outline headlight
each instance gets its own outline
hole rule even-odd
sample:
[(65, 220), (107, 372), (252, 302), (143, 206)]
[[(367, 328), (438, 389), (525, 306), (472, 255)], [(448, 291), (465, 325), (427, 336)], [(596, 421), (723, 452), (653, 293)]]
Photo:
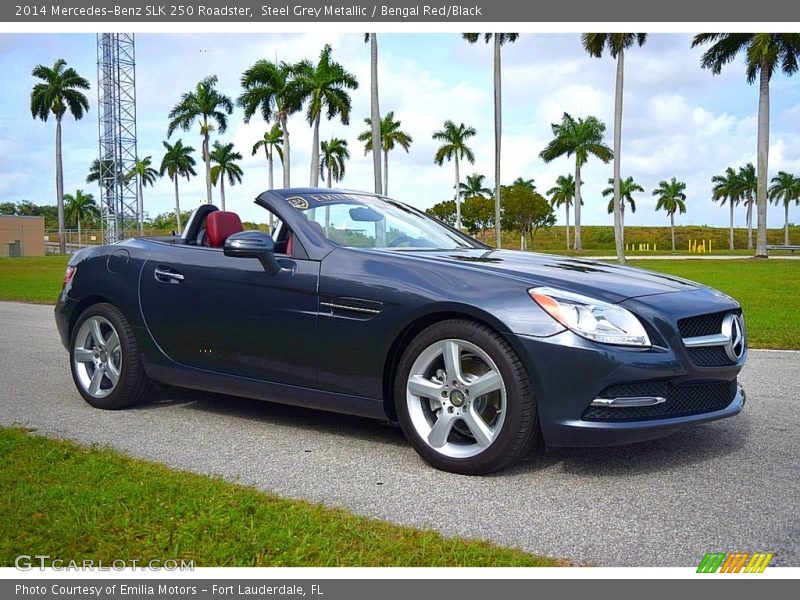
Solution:
[(628, 346), (647, 347), (652, 344), (641, 322), (629, 311), (619, 306), (578, 294), (547, 287), (537, 287), (527, 291), (534, 301), (552, 317), (561, 324), (582, 337), (601, 343)]

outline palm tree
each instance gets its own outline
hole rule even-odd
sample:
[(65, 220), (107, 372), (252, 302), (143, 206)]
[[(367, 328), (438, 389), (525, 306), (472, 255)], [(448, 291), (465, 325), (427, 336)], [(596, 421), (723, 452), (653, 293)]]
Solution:
[(307, 101), (306, 118), (313, 129), (310, 174), (310, 187), (317, 187), (319, 183), (320, 166), (319, 161), (319, 149), (320, 145), (319, 134), (321, 117), (324, 110), (329, 121), (338, 116), (344, 125), (348, 125), (351, 108), (351, 99), (346, 90), (354, 90), (358, 88), (357, 79), (340, 64), (332, 61), (332, 47), (326, 43), (315, 66), (309, 61), (302, 61), (295, 66), (298, 90), (303, 102)]
[(741, 52), (745, 52), (748, 84), (752, 84), (759, 78), (758, 138), (757, 145), (757, 239), (756, 256), (767, 257), (766, 242), (767, 193), (769, 141), (770, 79), (775, 71), (779, 70), (789, 76), (797, 71), (800, 54), (800, 33), (700, 33), (693, 38), (692, 47), (707, 44), (711, 44), (702, 57), (702, 66), (709, 69), (716, 75)]
[[(388, 153), (398, 145), (408, 152), (413, 139), (409, 134), (400, 130), (401, 122), (394, 120), (394, 112), (390, 111), (381, 121), (379, 130), (383, 154), (383, 168), (382, 173), (383, 189), (382, 193), (388, 196)], [(371, 118), (365, 118), (364, 122), (371, 127), (359, 135), (357, 140), (365, 142), (365, 154), (369, 153), (372, 149), (373, 130)], [(380, 190), (376, 193), (381, 193)]]
[(97, 207), (93, 195), (84, 193), (80, 188), (73, 194), (64, 194), (65, 210), (65, 219), (71, 223), (77, 225), (78, 237), (78, 244), (80, 247), (81, 241), (81, 231), (82, 223), (93, 219), (97, 214)]
[(382, 120), (380, 116), (378, 88), (378, 50), (376, 33), (365, 33), (365, 43), (370, 43), (370, 116), (369, 121), (371, 128), (371, 140), (378, 140), (378, 143), (372, 148), (374, 179), (374, 192), (377, 194), (384, 190), (384, 196), (388, 187), (382, 184), (382, 175), (381, 170), (380, 153), (383, 146), (381, 138), (381, 130)]
[(126, 183), (135, 177), (137, 178), (138, 211), (139, 217), (139, 233), (143, 236), (144, 222), (144, 210), (143, 187), (147, 185), (153, 186), (158, 176), (158, 171), (151, 166), (152, 160), (152, 156), (149, 156), (137, 161), (134, 166), (125, 176)]
[(241, 79), (241, 84), (244, 90), (236, 101), (244, 110), (244, 122), (248, 123), (257, 110), (266, 122), (276, 120), (281, 127), (282, 137), (283, 187), (290, 188), (290, 142), (287, 122), (289, 116), (300, 109), (301, 103), (294, 77), (293, 67), (285, 62), (272, 62), (261, 59), (244, 72)]
[(90, 166), (89, 171), (85, 179), (85, 183), (91, 183), (100, 182), (107, 172), (112, 171), (114, 167), (114, 161), (105, 159), (94, 159)]
[(59, 235), (59, 250), (62, 254), (66, 252), (64, 233), (64, 195), (62, 149), (62, 120), (68, 110), (76, 121), (81, 119), (89, 109), (89, 102), (81, 90), (88, 90), (90, 86), (89, 82), (81, 76), (62, 59), (57, 59), (51, 67), (39, 64), (32, 71), (32, 75), (41, 81), (34, 84), (30, 98), (30, 108), (32, 117), (46, 122), (51, 112), (56, 119), (56, 156), (56, 195)]
[(746, 208), (746, 220), (748, 232), (748, 249), (752, 251), (752, 220), (753, 206), (758, 187), (758, 180), (756, 174), (756, 170), (752, 163), (748, 164), (740, 168), (738, 173), (737, 182), (739, 186), (738, 195), (744, 201)]
[(485, 176), (474, 172), (472, 175), (466, 175), (466, 183), (460, 183), (460, 190), (464, 198), (477, 197), (487, 197), (492, 194), (492, 190), (488, 188), (484, 187)]
[(221, 207), (224, 212), (226, 210), (225, 191), (225, 187), (224, 183), (226, 176), (231, 186), (241, 182), (243, 171), (236, 161), (242, 160), (242, 154), (234, 151), (234, 143), (222, 144), (215, 140), (210, 156), (215, 165), (211, 169), (211, 176), (214, 186), (219, 181), (220, 185)]
[(592, 155), (607, 163), (614, 157), (613, 152), (603, 141), (603, 136), (606, 128), (604, 123), (594, 116), (575, 119), (570, 114), (565, 112), (560, 123), (551, 124), (553, 139), (539, 155), (546, 162), (550, 162), (558, 157), (575, 155), (575, 174), (574, 178), (575, 192), (575, 224), (574, 248), (577, 252), (582, 250), (580, 214), (581, 204), (581, 168)]
[(255, 156), (258, 151), (263, 147), (268, 165), (268, 189), (273, 189), (273, 172), (274, 156), (276, 152), (283, 165), (283, 153), (281, 145), (283, 142), (283, 136), (281, 128), (279, 124), (275, 123), (270, 130), (266, 131), (263, 137), (254, 144), (252, 148), (252, 155)]
[(433, 133), (432, 139), (444, 142), (435, 153), (434, 162), (441, 166), (445, 160), (454, 160), (455, 166), (456, 227), (461, 228), (461, 204), (460, 183), (459, 160), (465, 158), (470, 164), (474, 164), (474, 154), (472, 150), (466, 143), (468, 139), (476, 135), (476, 130), (472, 127), (468, 127), (463, 123), (457, 126), (452, 120), (446, 120), (443, 129)]
[(656, 210), (665, 210), (669, 216), (670, 220), (671, 232), (672, 250), (675, 251), (674, 216), (677, 211), (682, 214), (686, 212), (685, 204), (686, 198), (685, 190), (687, 185), (684, 182), (676, 180), (673, 176), (670, 181), (661, 180), (657, 188), (653, 190), (652, 195), (657, 197)]
[(769, 198), (777, 205), (782, 202), (784, 206), (784, 245), (790, 245), (789, 234), (789, 205), (794, 201), (796, 205), (800, 204), (800, 178), (781, 170), (776, 176), (772, 178), (772, 185), (769, 189)]
[(229, 97), (220, 93), (216, 88), (219, 79), (216, 75), (207, 77), (197, 84), (194, 90), (183, 94), (180, 100), (173, 108), (169, 114), (171, 121), (168, 127), (168, 138), (178, 127), (187, 132), (196, 121), (200, 121), (200, 131), (203, 138), (202, 154), (206, 167), (206, 180), (207, 202), (212, 203), (212, 181), (211, 176), (210, 133), (215, 129), (212, 121), (216, 123), (216, 128), (219, 133), (224, 133), (227, 128), (227, 116), (233, 112), (233, 103)]
[(332, 187), (332, 181), (338, 182), (343, 178), (345, 171), (345, 161), (350, 158), (347, 140), (332, 137), (330, 141), (324, 141), (321, 143), (320, 166), (320, 175), (327, 174), (327, 187)]
[(566, 226), (566, 246), (568, 251), (570, 248), (570, 207), (572, 206), (575, 195), (575, 181), (572, 174), (558, 176), (554, 185), (546, 193), (551, 199), (551, 206), (556, 207), (565, 206)]
[(619, 206), (620, 226), (622, 234), (623, 246), (624, 251), (624, 217), (626, 205), (630, 208), (631, 213), (636, 213), (636, 207), (635, 201), (632, 196), (635, 193), (644, 193), (644, 188), (634, 181), (632, 177), (627, 177), (626, 179), (618, 181), (619, 186), (614, 178), (609, 178), (608, 182), (611, 187), (605, 189), (601, 194), (605, 197), (611, 196), (607, 209), (609, 214), (614, 213), (616, 199), (619, 198)]
[[(516, 33), (483, 33), (485, 43), (493, 42), (494, 50), (494, 116), (495, 138), (495, 233), (496, 247), (501, 248), (500, 182), (501, 178), (500, 170), (502, 125), (501, 64), (501, 47), (507, 43), (514, 43), (520, 35)], [(478, 43), (481, 34), (476, 33), (466, 33), (462, 36), (471, 44)]]
[(611, 204), (614, 217), (615, 243), (618, 262), (625, 264), (624, 241), (624, 223), (621, 189), (621, 177), (620, 173), (624, 70), (624, 62), (625, 50), (636, 44), (641, 47), (645, 42), (647, 37), (647, 33), (586, 33), (581, 36), (584, 49), (591, 55), (598, 58), (602, 57), (605, 48), (608, 48), (609, 53), (616, 62), (615, 106), (613, 151), (615, 156), (612, 192), (613, 196)]
[(174, 182), (175, 192), (175, 212), (177, 227), (177, 233), (180, 235), (182, 231), (180, 212), (179, 191), (178, 181), (179, 177), (184, 177), (189, 181), (191, 176), (197, 176), (194, 167), (196, 163), (192, 154), (194, 151), (194, 147), (184, 146), (180, 138), (172, 145), (165, 141), (163, 142), (166, 152), (161, 162), (160, 171), (161, 176), (167, 175)]
[(712, 199), (722, 205), (728, 202), (730, 213), (729, 242), (729, 249), (734, 251), (734, 210), (740, 199), (741, 189), (738, 172), (731, 167), (728, 167), (724, 175), (716, 175), (712, 177)]

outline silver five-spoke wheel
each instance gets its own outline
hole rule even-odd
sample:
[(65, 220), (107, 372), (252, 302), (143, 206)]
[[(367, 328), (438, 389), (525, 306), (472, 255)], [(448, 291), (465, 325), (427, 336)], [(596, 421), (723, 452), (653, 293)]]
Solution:
[(420, 353), (411, 367), (406, 390), (409, 417), (416, 432), (436, 452), (451, 458), (467, 458), (480, 454), (495, 441), (504, 423), (507, 403), (506, 388), (500, 371), (487, 353), (472, 343), (458, 339), (445, 339), (431, 344)]
[(73, 359), (76, 378), (85, 391), (94, 398), (104, 398), (113, 392), (119, 380), (122, 367), (122, 349), (118, 333), (109, 320), (100, 315), (93, 315), (83, 322), (74, 338)]

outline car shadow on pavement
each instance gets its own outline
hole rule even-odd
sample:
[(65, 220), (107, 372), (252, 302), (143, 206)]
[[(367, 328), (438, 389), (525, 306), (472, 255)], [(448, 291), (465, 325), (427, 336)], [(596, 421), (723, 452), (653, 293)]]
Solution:
[(130, 410), (149, 410), (176, 406), (185, 409), (241, 418), (253, 422), (259, 422), (302, 430), (314, 430), (345, 438), (365, 440), (393, 446), (402, 446), (406, 444), (403, 434), (396, 424), (367, 418), (270, 402), (199, 391), (174, 388), (162, 391), (162, 397), (139, 405)]
[[(738, 452), (745, 445), (749, 428), (748, 415), (741, 415), (734, 419), (687, 427), (664, 438), (622, 446), (590, 448), (538, 448), (527, 458), (505, 470), (490, 476), (495, 478), (516, 477), (550, 469), (580, 476), (611, 477), (659, 472), (690, 465), (722, 460), (728, 455)], [(163, 391), (160, 398), (140, 405), (129, 410), (149, 410), (173, 407), (236, 418), (304, 431), (312, 430), (347, 439), (355, 439), (392, 447), (406, 447), (407, 443), (397, 424), (354, 416), (276, 403), (198, 391), (170, 388)]]
[(743, 415), (732, 420), (690, 426), (663, 438), (621, 446), (589, 448), (555, 448), (537, 451), (530, 457), (501, 475), (512, 475), (547, 469), (555, 469), (567, 473), (584, 476), (589, 475), (598, 477), (642, 474), (665, 471), (685, 466), (725, 460), (726, 456), (739, 452), (747, 442), (749, 426), (747, 417)]

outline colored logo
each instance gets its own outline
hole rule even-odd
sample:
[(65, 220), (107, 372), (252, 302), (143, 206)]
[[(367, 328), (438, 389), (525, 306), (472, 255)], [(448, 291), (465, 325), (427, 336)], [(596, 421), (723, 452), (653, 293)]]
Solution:
[(773, 557), (773, 553), (749, 553), (745, 552), (731, 553), (706, 553), (699, 565), (696, 572), (701, 573), (763, 573)]

